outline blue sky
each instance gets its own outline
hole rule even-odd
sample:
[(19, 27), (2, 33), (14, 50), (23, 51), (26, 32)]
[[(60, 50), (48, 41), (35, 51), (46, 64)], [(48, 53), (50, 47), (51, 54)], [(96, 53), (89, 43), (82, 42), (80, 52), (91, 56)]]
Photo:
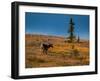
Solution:
[(68, 35), (69, 23), (71, 16), (73, 19), (74, 24), (75, 22), (74, 28), (75, 26), (75, 34), (76, 36), (79, 35), (81, 39), (89, 39), (89, 16), (87, 15), (78, 15), (62, 14), (58, 14), (42, 13), (38, 13), (26, 12), (25, 15), (25, 32), (29, 34), (38, 34), (47, 35), (60, 36), (67, 37)]

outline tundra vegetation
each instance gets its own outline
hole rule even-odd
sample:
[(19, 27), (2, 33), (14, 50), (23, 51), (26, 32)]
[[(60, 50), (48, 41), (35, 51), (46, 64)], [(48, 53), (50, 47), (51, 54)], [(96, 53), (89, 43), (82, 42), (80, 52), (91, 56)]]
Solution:
[[(41, 67), (50, 67), (65, 66), (76, 66), (85, 65), (89, 65), (89, 42), (86, 40), (81, 40), (79, 41), (81, 42), (77, 43), (78, 42), (74, 43), (74, 48), (71, 47), (73, 47), (73, 43), (65, 42), (64, 40), (66, 39), (62, 37), (51, 36), (39, 35), (34, 35), (26, 34), (26, 37), (25, 42), (26, 40), (25, 47), (25, 56), (26, 54), (25, 58), (26, 68)], [(41, 49), (40, 46), (41, 42), (44, 40), (48, 40), (49, 38), (50, 40), (53, 44), (53, 48), (48, 49), (48, 54), (43, 54)]]

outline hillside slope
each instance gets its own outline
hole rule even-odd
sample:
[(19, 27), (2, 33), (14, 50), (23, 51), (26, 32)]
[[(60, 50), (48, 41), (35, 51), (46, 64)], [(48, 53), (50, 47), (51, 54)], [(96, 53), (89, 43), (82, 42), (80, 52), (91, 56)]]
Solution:
[[(80, 43), (74, 43), (74, 47), (75, 46), (73, 50), (72, 48), (72, 44), (64, 42), (65, 39), (62, 37), (53, 36), (39, 35), (34, 35), (26, 34), (25, 39), (25, 51), (26, 49), (25, 53), (26, 51), (25, 61), (26, 65), (25, 63), (26, 67), (25, 65), (26, 68), (41, 67), (50, 67), (65, 66), (76, 66), (85, 65), (89, 65), (89, 42), (85, 40)], [(48, 40), (53, 44), (53, 48), (51, 48), (48, 50), (48, 54), (43, 54), (41, 49), (40, 46), (41, 42), (45, 41), (49, 41)]]

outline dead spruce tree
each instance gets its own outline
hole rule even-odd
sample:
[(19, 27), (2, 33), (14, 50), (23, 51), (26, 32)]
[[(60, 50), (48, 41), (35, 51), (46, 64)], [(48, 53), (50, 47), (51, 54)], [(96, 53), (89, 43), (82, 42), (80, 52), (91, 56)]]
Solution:
[(78, 35), (77, 43), (81, 42), (80, 41), (80, 37)]
[(68, 32), (69, 33), (69, 37), (67, 38), (69, 38), (69, 42), (72, 43), (73, 43), (75, 39), (74, 30), (74, 25), (75, 25), (72, 19), (71, 17), (70, 21), (69, 25), (70, 24)]
[[(72, 56), (76, 56), (79, 55), (79, 51), (75, 48), (75, 42), (76, 44), (75, 40), (76, 42), (75, 30), (74, 25), (75, 25), (72, 18), (70, 18), (70, 20), (69, 25), (70, 23), (68, 33), (69, 33), (69, 37), (67, 38), (69, 38), (69, 42), (71, 46), (71, 52)], [(77, 41), (78, 43), (80, 40), (79, 35)]]

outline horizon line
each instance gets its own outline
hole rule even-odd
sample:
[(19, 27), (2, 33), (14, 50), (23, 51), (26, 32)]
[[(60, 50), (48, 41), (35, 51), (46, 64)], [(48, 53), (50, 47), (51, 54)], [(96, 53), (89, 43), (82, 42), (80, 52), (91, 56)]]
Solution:
[[(67, 36), (57, 35), (51, 35), (45, 34), (41, 34), (29, 33), (24, 33), (27, 34), (32, 35), (36, 35), (49, 36), (60, 37), (67, 38)], [(84, 38), (79, 38), (82, 40), (88, 40), (90, 39)], [(77, 37), (78, 39), (78, 36)]]

